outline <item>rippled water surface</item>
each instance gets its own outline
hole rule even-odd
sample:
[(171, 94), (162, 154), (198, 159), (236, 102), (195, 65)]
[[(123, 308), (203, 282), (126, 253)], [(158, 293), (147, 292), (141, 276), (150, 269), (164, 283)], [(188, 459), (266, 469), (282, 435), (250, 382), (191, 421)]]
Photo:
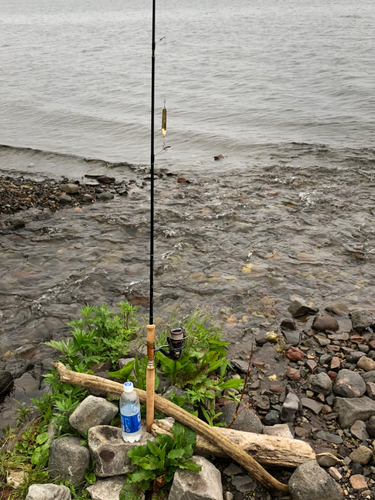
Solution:
[[(219, 153), (228, 156), (229, 167), (247, 164), (254, 148), (260, 145), (299, 142), (359, 148), (374, 146), (375, 104), (375, 45), (374, 38), (375, 10), (372, 0), (313, 0), (305, 3), (298, 0), (233, 1), (215, 0), (157, 0), (157, 39), (165, 38), (157, 44), (156, 102), (158, 122), (165, 98), (169, 112), (167, 143), (173, 149), (158, 158), (165, 164), (210, 170), (212, 156)], [(48, 0), (0, 0), (1, 124), (0, 143), (113, 160), (147, 163), (149, 158), (150, 81), (151, 47), (151, 1), (105, 0), (52, 2)], [(157, 133), (156, 148), (161, 148), (163, 138)]]

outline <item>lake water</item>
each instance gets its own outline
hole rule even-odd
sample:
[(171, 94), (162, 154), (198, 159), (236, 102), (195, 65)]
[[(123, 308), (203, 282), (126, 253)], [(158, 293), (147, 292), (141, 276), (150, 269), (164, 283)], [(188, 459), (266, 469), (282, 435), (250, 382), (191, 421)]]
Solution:
[[(168, 112), (167, 144), (172, 148), (156, 157), (159, 162), (175, 168), (212, 169), (214, 155), (221, 154), (226, 157), (225, 169), (249, 165), (249, 161), (294, 142), (328, 146), (337, 152), (347, 148), (358, 150), (375, 147), (375, 39), (374, 35), (375, 15), (373, 0), (266, 0), (259, 2), (252, 0), (158, 0), (157, 5), (157, 41), (156, 62), (156, 152), (162, 148), (161, 112), (165, 99)], [(151, 0), (65, 0), (61, 3), (44, 0), (0, 0), (0, 114), (1, 118), (0, 143), (110, 160), (149, 163), (151, 32)]]

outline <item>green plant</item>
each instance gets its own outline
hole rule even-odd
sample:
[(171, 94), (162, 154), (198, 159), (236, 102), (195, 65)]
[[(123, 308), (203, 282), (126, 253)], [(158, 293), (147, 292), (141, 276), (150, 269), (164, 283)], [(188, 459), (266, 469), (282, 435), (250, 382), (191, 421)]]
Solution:
[(68, 368), (83, 372), (86, 371), (94, 364), (109, 360), (113, 362), (117, 362), (118, 358), (125, 353), (125, 349), (136, 326), (135, 315), (136, 308), (125, 302), (120, 302), (120, 311), (119, 315), (109, 309), (107, 304), (102, 304), (100, 307), (88, 305), (80, 311), (82, 318), (73, 321), (67, 324), (73, 328), (72, 333), (72, 337), (64, 341), (56, 341), (52, 340), (46, 344), (60, 351), (64, 356), (64, 362)]
[[(207, 312), (197, 309), (191, 317), (183, 319), (182, 324), (186, 332), (186, 345), (178, 361), (174, 361), (165, 356), (160, 352), (156, 352), (156, 357), (160, 363), (160, 367), (166, 377), (170, 377), (172, 383), (186, 390), (189, 403), (195, 406), (200, 406), (202, 413), (211, 426), (218, 417), (213, 409), (212, 404), (217, 396), (226, 388), (242, 389), (244, 381), (235, 379), (225, 381), (227, 369), (230, 365), (226, 358), (226, 347), (230, 344), (222, 340), (222, 332), (215, 326)], [(165, 336), (162, 335), (158, 343), (165, 342)]]
[(93, 472), (95, 464), (96, 463), (92, 460), (90, 460), (89, 466), (85, 471), (85, 477), (86, 481), (90, 484), (94, 484), (96, 481), (96, 476), (94, 472)]
[(31, 416), (33, 409), (32, 407), (27, 406), (13, 398), (13, 402), (14, 400), (16, 402), (18, 406), (17, 411), (18, 415), (17, 416), (17, 426), (20, 427), (24, 425), (30, 421)]
[(215, 422), (222, 414), (222, 412), (217, 412), (216, 414), (215, 407), (215, 402), (213, 401), (212, 400), (209, 406), (209, 409), (205, 409), (202, 405), (201, 410), (207, 422), (210, 426), (225, 426), (225, 424), (223, 423), (219, 423)]
[[(108, 374), (112, 377), (119, 378), (123, 381), (132, 381), (137, 388), (144, 390), (146, 389), (146, 382), (147, 360), (146, 356), (139, 360), (136, 355), (134, 361), (130, 361), (121, 369), (115, 372), (111, 372)], [(155, 371), (155, 390), (157, 390), (160, 381), (158, 376)], [(134, 375), (130, 375), (132, 371), (134, 371)]]
[(132, 464), (137, 465), (138, 469), (133, 473), (128, 475), (126, 482), (120, 493), (120, 500), (138, 500), (140, 491), (148, 491), (151, 487), (154, 492), (162, 490), (172, 479), (174, 474), (177, 469), (202, 470), (195, 462), (187, 460), (193, 455), (193, 451), (196, 443), (196, 436), (195, 432), (179, 423), (175, 422), (173, 426), (174, 439), (165, 434), (158, 434), (155, 439), (156, 445), (148, 440), (147, 445), (135, 447), (128, 451), (128, 456), (131, 458)]

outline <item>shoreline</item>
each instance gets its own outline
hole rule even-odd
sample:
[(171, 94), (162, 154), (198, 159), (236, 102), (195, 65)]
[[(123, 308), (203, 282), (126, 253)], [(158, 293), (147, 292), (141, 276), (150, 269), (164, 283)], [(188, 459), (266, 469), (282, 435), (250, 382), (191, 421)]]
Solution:
[[(364, 206), (361, 200), (371, 187), (360, 171), (356, 195), (341, 204), (345, 193), (346, 174), (342, 173), (329, 197), (316, 195), (332, 180), (330, 171), (319, 170), (321, 177), (282, 166), (270, 170), (266, 165), (256, 173), (235, 173), (230, 178), (216, 179), (203, 175), (182, 179), (171, 173), (160, 172), (158, 182), (157, 258), (156, 271), (158, 321), (170, 317), (177, 305), (184, 305), (184, 313), (199, 303), (213, 308), (215, 318), (219, 318), (230, 344), (229, 352), (238, 372), (246, 362), (251, 344), (256, 342), (255, 359), (248, 395), (255, 402), (258, 415), (264, 420), (275, 418), (285, 401), (289, 385), (308, 406), (303, 406), (294, 425), (298, 437), (333, 451), (331, 439), (343, 439), (340, 456), (350, 455), (352, 434), (340, 434), (331, 402), (311, 392), (310, 378), (331, 369), (331, 360), (324, 356), (340, 357), (340, 367), (358, 373), (355, 361), (346, 361), (351, 352), (362, 352), (350, 337), (355, 337), (347, 310), (364, 309), (372, 311), (371, 269), (372, 265), (371, 197)], [(26, 227), (8, 227), (2, 231), (3, 273), (5, 295), (1, 295), (4, 331), (0, 339), (9, 352), (0, 361), (0, 370), (11, 372), (16, 382), (16, 398), (24, 404), (45, 389), (41, 376), (48, 371), (56, 354), (42, 343), (50, 339), (61, 340), (69, 334), (68, 324), (84, 304), (106, 302), (112, 307), (121, 296), (141, 306), (142, 313), (147, 310), (147, 255), (149, 198), (147, 172), (128, 172), (127, 196), (115, 194), (110, 203), (91, 203), (76, 212), (73, 207), (58, 212), (36, 209), (25, 210)], [(320, 316), (331, 302), (342, 302), (347, 309), (343, 316), (334, 315), (339, 324), (338, 333), (312, 331), (313, 314), (305, 323), (297, 319), (296, 330), (289, 332), (281, 326), (283, 319), (290, 318), (289, 305), (297, 294), (319, 309)], [(294, 342), (303, 354), (303, 361), (287, 360), (285, 353)], [(349, 230), (355, 234), (355, 242), (343, 250), (342, 243)], [(268, 341), (267, 332), (281, 334), (277, 347)], [(297, 382), (285, 374), (289, 368), (300, 372), (301, 378)], [(326, 404), (332, 409), (326, 414), (314, 412)], [(364, 339), (362, 349), (367, 349), (370, 339)], [(358, 241), (366, 244), (366, 248), (358, 249)], [(372, 477), (371, 463), (365, 473)], [(65, 178), (58, 186), (70, 185)], [(18, 219), (19, 213), (8, 218)]]

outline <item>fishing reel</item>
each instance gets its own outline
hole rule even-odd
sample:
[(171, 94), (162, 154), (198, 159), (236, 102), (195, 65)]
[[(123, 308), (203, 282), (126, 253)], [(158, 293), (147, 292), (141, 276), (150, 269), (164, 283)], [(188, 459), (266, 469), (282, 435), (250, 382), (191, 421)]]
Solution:
[[(168, 344), (155, 348), (155, 352), (159, 351), (164, 355), (170, 359), (177, 361), (181, 356), (182, 351), (185, 346), (185, 338), (186, 340), (185, 330), (182, 328), (173, 328), (170, 332), (170, 337), (167, 337)], [(164, 350), (168, 347), (168, 351)]]

